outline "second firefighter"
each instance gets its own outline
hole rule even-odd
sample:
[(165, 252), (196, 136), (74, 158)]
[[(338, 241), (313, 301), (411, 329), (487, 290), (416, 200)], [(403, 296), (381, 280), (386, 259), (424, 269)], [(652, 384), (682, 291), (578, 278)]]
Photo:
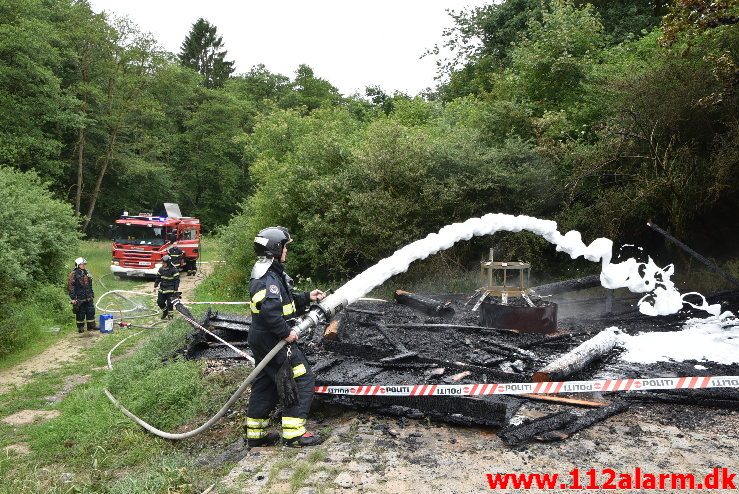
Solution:
[(162, 311), (162, 319), (173, 316), (172, 312), (173, 308), (173, 300), (177, 295), (180, 283), (180, 273), (178, 268), (173, 264), (171, 256), (166, 255), (162, 257), (162, 265), (159, 269), (154, 284), (154, 289), (158, 288), (157, 304)]

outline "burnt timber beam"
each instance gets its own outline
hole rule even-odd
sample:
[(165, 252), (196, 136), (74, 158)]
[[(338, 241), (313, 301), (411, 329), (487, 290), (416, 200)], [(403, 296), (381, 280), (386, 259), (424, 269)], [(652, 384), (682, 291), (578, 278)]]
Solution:
[(450, 306), (450, 302), (441, 302), (431, 298), (421, 296), (402, 290), (396, 290), (394, 296), (395, 301), (399, 304), (404, 305), (428, 315), (436, 317), (452, 317), (455, 313), (454, 308)]
[(584, 369), (587, 365), (596, 360), (603, 358), (613, 351), (616, 345), (617, 340), (615, 331), (608, 330), (604, 330), (581, 344), (569, 352), (559, 357), (534, 374), (532, 378), (533, 382), (540, 382), (557, 381), (562, 380)]

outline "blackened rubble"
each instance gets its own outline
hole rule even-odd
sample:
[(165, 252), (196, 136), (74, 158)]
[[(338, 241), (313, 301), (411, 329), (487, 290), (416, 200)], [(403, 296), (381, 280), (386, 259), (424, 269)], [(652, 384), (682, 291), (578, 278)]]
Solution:
[[(635, 309), (633, 296), (619, 294), (609, 307), (612, 313), (605, 313), (602, 290), (594, 289), (591, 298), (567, 300), (567, 295), (553, 295), (548, 301), (563, 304), (566, 308), (559, 319), (557, 333), (552, 335), (518, 333), (491, 328), (480, 328), (478, 316), (466, 302), (470, 294), (432, 294), (423, 296), (441, 301), (454, 312), (445, 311), (444, 317), (434, 317), (394, 302), (359, 301), (342, 313), (335, 339), (331, 341), (323, 338), (323, 327), (302, 340), (302, 347), (315, 372), (318, 385), (386, 385), (530, 382), (534, 372), (604, 329), (615, 326), (630, 334), (651, 331), (674, 331), (680, 329), (686, 317), (702, 316), (689, 311), (673, 316), (654, 318), (642, 315)], [(332, 404), (384, 414), (436, 420), (450, 423), (505, 428), (526, 398), (496, 396), (475, 398), (458, 396), (428, 397), (347, 396), (317, 395), (318, 406)], [(662, 362), (648, 365), (620, 362), (617, 349), (603, 359), (595, 361), (568, 379), (579, 380), (609, 378), (666, 377), (712, 375), (738, 375), (739, 366), (702, 363), (704, 370), (695, 369), (696, 362)], [(714, 390), (709, 395), (645, 392), (603, 396), (573, 395), (577, 398), (615, 400), (619, 398), (647, 402), (657, 401), (730, 408), (739, 406), (739, 392)], [(209, 312), (202, 324), (240, 348), (244, 348), (249, 325), (248, 317)], [(243, 365), (233, 351), (199, 333), (195, 333), (186, 351), (187, 358), (223, 359), (235, 365)], [(587, 411), (577, 408), (537, 403), (538, 410), (553, 412), (570, 411), (577, 423), (592, 423), (592, 419), (579, 420)], [(711, 296), (711, 302), (722, 301), (725, 310), (736, 310), (739, 305), (739, 290)], [(555, 419), (554, 430), (565, 430), (557, 437), (568, 437), (572, 432)], [(535, 436), (551, 439), (553, 435), (537, 426)], [(452, 376), (466, 371), (470, 373), (458, 381), (452, 380)], [(623, 411), (627, 407), (619, 405), (611, 410)]]

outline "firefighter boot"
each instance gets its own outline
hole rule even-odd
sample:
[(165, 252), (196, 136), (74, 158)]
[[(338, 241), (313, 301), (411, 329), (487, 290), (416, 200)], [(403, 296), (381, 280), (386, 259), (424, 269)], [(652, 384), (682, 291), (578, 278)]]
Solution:
[(82, 323), (77, 323), (77, 329), (78, 333), (84, 333), (85, 331), (85, 324), (84, 322)]
[(286, 445), (293, 447), (304, 447), (315, 446), (319, 445), (324, 442), (326, 438), (320, 435), (311, 433), (312, 432), (307, 432), (302, 435), (295, 438), (285, 440)]
[(88, 321), (87, 324), (87, 331), (97, 331), (100, 329), (95, 326), (95, 322), (93, 321)]
[(164, 320), (168, 318), (169, 311), (168, 309), (164, 309), (162, 313), (161, 319)]
[(281, 437), (279, 433), (274, 431), (270, 431), (263, 437), (256, 439), (247, 439), (247, 446), (250, 448), (254, 447), (267, 446), (275, 445), (279, 441)]

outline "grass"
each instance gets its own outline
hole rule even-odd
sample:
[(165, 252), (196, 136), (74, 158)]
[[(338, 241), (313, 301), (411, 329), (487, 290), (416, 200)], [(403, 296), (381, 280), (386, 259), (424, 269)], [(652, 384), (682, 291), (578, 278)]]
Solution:
[[(146, 432), (123, 415), (105, 397), (102, 390), (107, 387), (128, 408), (157, 427), (167, 430), (190, 429), (201, 423), (223, 404), (236, 385), (223, 376), (203, 377), (203, 363), (187, 361), (176, 356), (175, 352), (185, 345), (189, 327), (179, 319), (169, 325), (143, 333), (126, 341), (115, 353), (120, 358), (111, 373), (106, 370), (107, 354), (114, 345), (133, 333), (133, 329), (117, 329), (111, 334), (100, 336), (77, 359), (58, 368), (36, 374), (28, 383), (0, 396), (0, 418), (22, 410), (56, 410), (61, 415), (48, 421), (15, 426), (0, 422), (0, 448), (15, 444), (27, 445), (32, 453), (21, 456), (10, 453), (0, 453), (0, 493), (37, 492), (108, 492), (115, 493), (202, 492), (225, 472), (220, 469), (211, 469), (195, 465), (191, 452), (192, 442), (168, 442)], [(85, 242), (83, 252), (95, 281), (96, 296), (110, 289), (135, 289), (142, 281), (105, 277), (111, 259), (108, 242)], [(24, 360), (42, 351), (74, 330), (74, 320), (70, 310), (67, 324), (60, 334), (29, 346), (2, 362), (7, 366)], [(68, 377), (90, 375), (88, 381), (73, 389), (60, 402), (52, 403), (47, 398), (58, 393)], [(111, 296), (104, 304), (127, 304)], [(124, 357), (131, 349), (137, 349), (132, 356)], [(151, 297), (146, 297), (148, 305), (152, 303)], [(233, 380), (243, 376), (232, 375)]]
[[(16, 349), (10, 354), (0, 358), (0, 371), (17, 365), (39, 354), (71, 333), (76, 331), (74, 316), (69, 307), (66, 295), (65, 280), (59, 280), (59, 290), (35, 294), (16, 316), (16, 320), (23, 321), (21, 329), (23, 341), (19, 341)], [(79, 254), (88, 261), (88, 269), (93, 277), (93, 285), (97, 300), (108, 290), (125, 290), (134, 291), (148, 281), (142, 278), (118, 278), (110, 273), (111, 243), (106, 240), (89, 240), (81, 243)], [(220, 259), (218, 243), (211, 237), (202, 237), (201, 242), (201, 259), (209, 262)], [(107, 295), (101, 305), (112, 310), (107, 311), (113, 313), (117, 310), (131, 308), (131, 304), (113, 295)], [(154, 307), (153, 298), (129, 295), (134, 302), (149, 307)], [(197, 300), (225, 300), (213, 294), (204, 294)], [(101, 311), (95, 311), (98, 318)]]
[[(109, 403), (102, 390), (107, 387), (132, 411), (161, 428), (172, 429), (195, 420), (222, 404), (228, 391), (203, 378), (201, 364), (175, 358), (163, 361), (161, 356), (169, 356), (184, 343), (188, 328), (182, 321), (176, 321), (164, 330), (141, 334), (144, 344), (134, 356), (116, 364), (114, 371), (92, 370), (103, 366), (110, 347), (131, 333), (123, 330), (100, 339), (77, 361), (41, 376), (24, 386), (0, 396), (0, 417), (25, 409), (57, 410), (61, 414), (53, 420), (14, 427), (0, 423), (0, 446), (21, 443), (30, 445), (31, 454), (27, 456), (5, 456), (0, 459), (0, 493), (10, 492), (201, 492), (221, 473), (205, 471), (194, 466), (184, 443), (172, 443), (153, 436), (131, 422)], [(44, 398), (57, 391), (65, 377), (84, 373), (91, 374), (89, 381), (77, 387), (58, 404), (51, 404)]]

